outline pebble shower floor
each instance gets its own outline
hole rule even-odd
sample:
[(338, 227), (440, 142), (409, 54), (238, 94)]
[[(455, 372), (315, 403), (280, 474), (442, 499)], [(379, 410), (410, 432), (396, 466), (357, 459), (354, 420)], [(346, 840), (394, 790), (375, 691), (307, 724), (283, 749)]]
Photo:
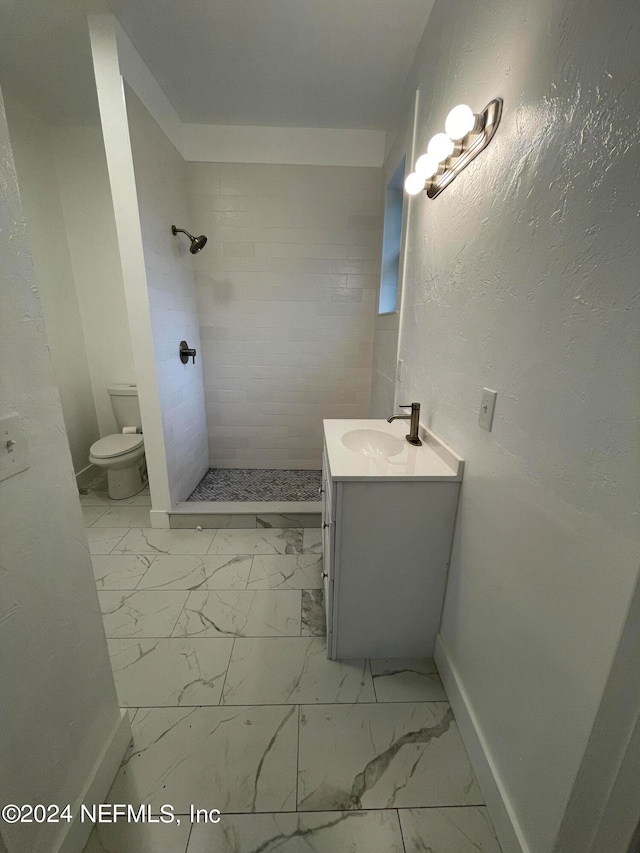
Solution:
[(317, 470), (240, 469), (210, 469), (187, 500), (192, 501), (319, 501), (319, 491), (321, 484), (321, 471)]

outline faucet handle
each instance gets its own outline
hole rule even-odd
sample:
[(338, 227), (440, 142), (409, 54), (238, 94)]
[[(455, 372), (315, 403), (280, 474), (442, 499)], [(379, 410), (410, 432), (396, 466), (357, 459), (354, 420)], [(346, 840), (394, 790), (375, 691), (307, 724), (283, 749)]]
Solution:
[(196, 349), (190, 348), (185, 340), (180, 342), (179, 355), (180, 359), (183, 364), (187, 364), (190, 357), (194, 358), (193, 359), (193, 363), (195, 365)]
[(419, 408), (420, 407), (420, 403), (410, 403), (412, 404), (406, 404), (404, 405), (398, 404), (399, 409), (400, 408), (413, 408), (414, 406)]

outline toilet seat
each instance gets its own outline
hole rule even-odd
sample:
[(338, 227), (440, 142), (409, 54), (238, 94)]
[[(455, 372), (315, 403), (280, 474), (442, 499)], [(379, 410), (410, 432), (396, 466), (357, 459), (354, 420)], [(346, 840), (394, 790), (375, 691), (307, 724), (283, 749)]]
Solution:
[(100, 439), (91, 446), (90, 450), (90, 454), (97, 459), (106, 459), (118, 457), (128, 453), (142, 446), (144, 440), (142, 434), (122, 434), (116, 433)]

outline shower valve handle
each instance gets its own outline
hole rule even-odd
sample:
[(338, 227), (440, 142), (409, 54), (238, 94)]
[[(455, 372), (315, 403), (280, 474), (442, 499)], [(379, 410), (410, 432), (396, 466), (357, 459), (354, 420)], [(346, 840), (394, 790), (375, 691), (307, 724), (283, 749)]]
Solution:
[(183, 364), (187, 364), (191, 356), (192, 360), (195, 365), (196, 349), (189, 347), (187, 342), (183, 340), (180, 343), (180, 350), (179, 348), (180, 359)]

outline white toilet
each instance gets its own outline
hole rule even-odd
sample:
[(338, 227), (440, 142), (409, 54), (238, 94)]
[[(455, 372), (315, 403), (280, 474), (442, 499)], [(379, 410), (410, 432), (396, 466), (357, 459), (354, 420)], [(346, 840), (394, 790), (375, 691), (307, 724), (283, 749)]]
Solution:
[[(146, 485), (148, 480), (142, 433), (124, 434), (120, 432), (99, 439), (91, 446), (89, 459), (92, 464), (107, 471), (108, 494), (111, 499), (124, 499), (139, 493)], [(117, 423), (120, 430), (126, 427), (135, 427), (141, 431), (141, 419), (136, 384), (120, 384), (108, 387), (108, 391)]]

